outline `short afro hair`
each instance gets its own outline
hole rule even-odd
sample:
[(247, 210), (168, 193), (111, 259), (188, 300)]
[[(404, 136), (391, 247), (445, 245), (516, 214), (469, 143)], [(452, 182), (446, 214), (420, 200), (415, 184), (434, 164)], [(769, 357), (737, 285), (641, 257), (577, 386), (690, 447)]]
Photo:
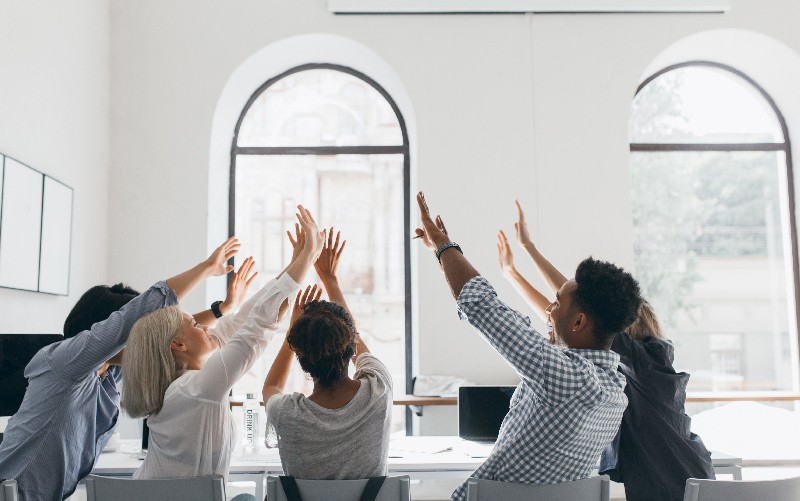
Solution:
[(343, 307), (333, 302), (319, 300), (308, 303), (304, 308), (302, 314), (291, 327), (287, 337), (287, 342), (296, 355), (302, 369), (307, 373), (323, 388), (330, 388), (338, 381), (347, 375), (350, 360), (355, 352), (356, 331), (352, 318)]
[(82, 332), (91, 328), (94, 324), (105, 320), (113, 313), (121, 308), (131, 300), (139, 295), (139, 291), (120, 283), (112, 286), (102, 285), (94, 286), (84, 293), (72, 309), (66, 319), (64, 325), (64, 339), (73, 337)]
[(599, 344), (604, 347), (609, 347), (614, 336), (632, 324), (637, 318), (642, 299), (639, 285), (632, 275), (614, 264), (589, 257), (580, 263), (575, 274), (576, 288), (573, 294), (573, 304), (584, 311), (591, 319), (594, 324), (595, 336)]

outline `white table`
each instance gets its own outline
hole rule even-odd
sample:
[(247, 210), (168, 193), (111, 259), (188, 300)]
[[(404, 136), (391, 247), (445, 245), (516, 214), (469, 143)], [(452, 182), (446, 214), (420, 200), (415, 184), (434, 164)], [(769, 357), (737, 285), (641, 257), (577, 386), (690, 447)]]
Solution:
[[(486, 457), (472, 457), (465, 451), (470, 450), (474, 455), (475, 449), (467, 447), (459, 437), (401, 437), (391, 441), (388, 465), (389, 475), (407, 475), (413, 479), (468, 478), (484, 461)], [(253, 481), (256, 485), (256, 500), (264, 500), (264, 483), (268, 475), (279, 475), (283, 473), (277, 449), (250, 454), (234, 454), (231, 464), (229, 481)], [(130, 476), (142, 464), (137, 452), (133, 453), (115, 452), (108, 452), (101, 454), (92, 472), (96, 475), (122, 477)], [(716, 474), (731, 474), (735, 480), (741, 480), (741, 458), (720, 453), (712, 452), (712, 461)], [(139, 440), (121, 440), (121, 449), (131, 451), (137, 446)]]

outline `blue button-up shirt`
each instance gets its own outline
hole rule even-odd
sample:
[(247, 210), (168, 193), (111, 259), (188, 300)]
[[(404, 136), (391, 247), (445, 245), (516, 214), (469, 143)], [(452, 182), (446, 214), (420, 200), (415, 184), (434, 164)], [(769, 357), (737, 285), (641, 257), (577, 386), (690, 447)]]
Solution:
[[(552, 345), (534, 329), (528, 318), (505, 305), (485, 278), (475, 277), (464, 286), (458, 298), (459, 313), (462, 319), (467, 319), (519, 374), (521, 381), (511, 400), (510, 409), (502, 424), (494, 450), (484, 464), (470, 476), (500, 481), (534, 484), (549, 484), (577, 480), (589, 476), (605, 446), (611, 442), (617, 432), (627, 401), (624, 391), (625, 378), (617, 372), (619, 355), (605, 350), (574, 349), (566, 350)], [(462, 501), (466, 498), (466, 481), (453, 494), (452, 500)]]
[(22, 501), (57, 501), (71, 496), (80, 480), (89, 474), (113, 431), (118, 416), (120, 369), (112, 366), (103, 379), (98, 377), (97, 370), (122, 349), (133, 325), (139, 318), (161, 307), (177, 304), (175, 293), (163, 282), (159, 282), (103, 321), (74, 337), (45, 347), (36, 354), (24, 370), (29, 385), (19, 411), (9, 420), (0, 449), (0, 478), (17, 480)]

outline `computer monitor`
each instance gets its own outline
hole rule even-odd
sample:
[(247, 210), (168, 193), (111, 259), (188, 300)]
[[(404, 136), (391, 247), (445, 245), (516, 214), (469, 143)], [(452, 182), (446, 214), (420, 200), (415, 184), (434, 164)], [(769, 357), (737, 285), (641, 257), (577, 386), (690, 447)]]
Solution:
[(493, 442), (497, 439), (502, 422), (509, 410), (511, 397), (516, 389), (516, 386), (461, 386), (459, 390), (458, 406), (459, 424), (459, 435), (462, 439), (483, 442)]
[(63, 339), (62, 334), (0, 334), (0, 388), (4, 389), (0, 393), (0, 416), (11, 416), (17, 412), (20, 406), (27, 388), (27, 380), (24, 376), (24, 369), (36, 353), (43, 347)]

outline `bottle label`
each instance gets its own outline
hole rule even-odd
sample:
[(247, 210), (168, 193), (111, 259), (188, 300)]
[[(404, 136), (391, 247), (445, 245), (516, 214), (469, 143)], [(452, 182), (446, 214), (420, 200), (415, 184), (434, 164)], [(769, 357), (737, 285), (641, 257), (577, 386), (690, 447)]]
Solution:
[(245, 444), (252, 447), (255, 443), (255, 409), (245, 409)]

